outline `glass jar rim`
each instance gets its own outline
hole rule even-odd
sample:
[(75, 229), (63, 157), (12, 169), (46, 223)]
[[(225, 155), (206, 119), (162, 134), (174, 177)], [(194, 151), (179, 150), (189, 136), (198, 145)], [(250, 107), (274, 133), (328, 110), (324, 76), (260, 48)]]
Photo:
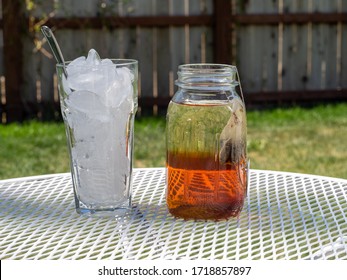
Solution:
[(219, 73), (236, 73), (237, 71), (237, 67), (233, 65), (224, 64), (210, 63), (194, 63), (192, 64), (183, 64), (178, 67), (179, 72), (189, 73), (191, 72), (195, 74), (197, 70), (200, 73), (210, 72)]

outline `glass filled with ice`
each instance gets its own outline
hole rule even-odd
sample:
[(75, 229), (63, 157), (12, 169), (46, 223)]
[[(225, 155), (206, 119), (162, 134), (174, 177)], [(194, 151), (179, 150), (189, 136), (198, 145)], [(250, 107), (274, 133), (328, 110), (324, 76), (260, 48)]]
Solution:
[(133, 130), (134, 118), (137, 108), (137, 97), (138, 61), (129, 59), (101, 59), (94, 49), (89, 51), (87, 58), (80, 57), (66, 64), (66, 75), (62, 64), (57, 64), (58, 85), (62, 115), (65, 124), (74, 192), (77, 212), (83, 214), (117, 215), (131, 207), (131, 187), (133, 143)]

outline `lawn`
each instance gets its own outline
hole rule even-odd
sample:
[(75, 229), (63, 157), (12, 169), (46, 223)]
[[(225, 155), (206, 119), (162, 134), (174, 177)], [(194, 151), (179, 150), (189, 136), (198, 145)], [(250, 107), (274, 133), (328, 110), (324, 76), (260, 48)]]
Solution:
[(248, 149), (253, 168), (260, 169), (264, 169), (279, 170), (328, 176), (347, 178), (347, 103), (336, 105), (322, 106), (311, 109), (304, 109), (296, 108), (288, 110), (275, 110), (263, 113), (261, 112), (253, 112), (249, 114), (248, 131)]
[[(309, 109), (298, 108), (278, 109), (263, 111), (247, 111), (248, 127), (248, 154), (251, 161), (251, 167), (255, 169), (265, 169), (314, 174), (344, 178), (347, 179), (347, 103), (332, 105), (320, 106)], [(34, 120), (23, 124), (0, 125), (0, 179), (53, 173), (68, 172), (69, 168), (64, 127), (62, 123), (41, 123)], [(135, 167), (156, 167), (165, 166), (165, 118), (144, 117), (136, 119), (135, 128)]]

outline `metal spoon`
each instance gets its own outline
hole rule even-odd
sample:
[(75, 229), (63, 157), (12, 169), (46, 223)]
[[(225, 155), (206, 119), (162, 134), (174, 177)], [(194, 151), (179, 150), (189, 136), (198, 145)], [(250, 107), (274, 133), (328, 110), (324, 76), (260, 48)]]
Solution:
[(58, 63), (63, 65), (63, 71), (66, 78), (68, 76), (64, 59), (60, 48), (52, 31), (48, 26), (43, 26), (42, 25), (41, 30), (47, 41), (50, 47), (55, 58)]

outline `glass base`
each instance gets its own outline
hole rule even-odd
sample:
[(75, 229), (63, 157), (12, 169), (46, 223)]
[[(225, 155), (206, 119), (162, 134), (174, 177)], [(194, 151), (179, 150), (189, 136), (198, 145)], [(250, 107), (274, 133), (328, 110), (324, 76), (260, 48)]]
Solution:
[(76, 208), (76, 212), (81, 215), (85, 216), (96, 217), (117, 217), (124, 216), (130, 212), (131, 212), (132, 208), (130, 207), (128, 208), (123, 208), (103, 209), (92, 209), (80, 208)]
[(118, 206), (112, 207), (89, 207), (84, 204), (77, 199), (75, 196), (76, 208), (76, 212), (81, 215), (85, 216), (96, 217), (118, 217), (123, 216), (131, 212), (132, 208), (131, 203), (131, 199), (128, 200)]

